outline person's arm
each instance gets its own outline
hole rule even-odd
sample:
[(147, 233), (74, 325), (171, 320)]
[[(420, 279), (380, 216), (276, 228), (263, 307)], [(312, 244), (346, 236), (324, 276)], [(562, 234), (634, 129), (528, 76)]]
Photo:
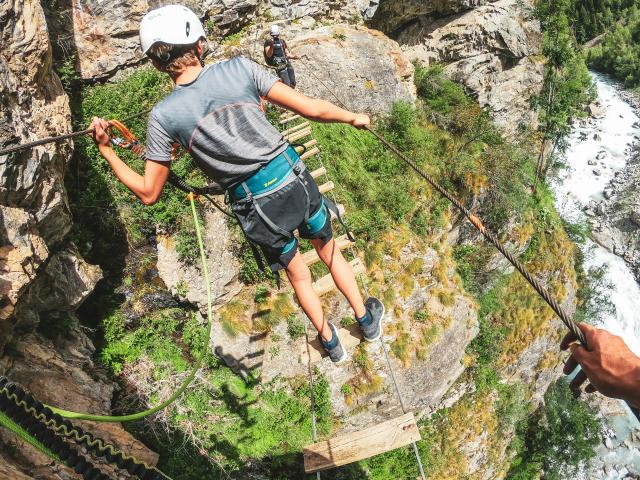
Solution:
[(336, 106), (329, 102), (323, 100), (310, 98), (280, 82), (276, 82), (270, 89), (266, 97), (271, 102), (291, 110), (304, 117), (315, 121), (324, 122), (338, 122), (350, 124), (358, 128), (364, 128), (370, 126), (370, 119), (368, 115), (364, 114), (357, 114)]
[(145, 166), (144, 177), (133, 170), (124, 162), (119, 157), (111, 147), (109, 134), (105, 131), (109, 128), (108, 122), (100, 118), (94, 117), (91, 125), (95, 130), (94, 138), (101, 154), (108, 162), (119, 180), (137, 196), (144, 204), (149, 205), (156, 203), (168, 178), (170, 169), (170, 162), (147, 160)]
[(268, 39), (265, 41), (264, 48), (264, 52), (265, 58), (270, 59), (272, 58), (274, 50), (274, 46), (273, 41), (272, 41)]
[(285, 54), (287, 58), (297, 60), (301, 57), (291, 54), (285, 41), (284, 44), (284, 48)]
[(582, 322), (578, 327), (584, 332), (589, 351), (577, 342), (574, 335), (569, 332), (561, 342), (561, 350), (570, 350), (571, 354), (564, 367), (564, 374), (570, 374), (579, 364), (581, 368), (569, 386), (576, 391), (588, 378), (589, 382), (585, 388), (586, 393), (598, 391), (606, 396), (625, 400), (631, 407), (640, 408), (640, 358), (632, 352), (621, 338), (601, 329), (598, 329)]

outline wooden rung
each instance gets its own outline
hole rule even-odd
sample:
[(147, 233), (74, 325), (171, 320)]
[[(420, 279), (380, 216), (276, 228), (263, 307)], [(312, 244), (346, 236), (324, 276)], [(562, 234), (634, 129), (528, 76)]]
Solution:
[[(328, 354), (322, 345), (317, 335), (313, 340), (308, 343), (309, 349), (307, 351), (307, 343), (304, 342), (300, 345), (299, 352), (300, 357), (304, 363), (310, 361), (312, 365), (317, 363)], [(352, 353), (356, 346), (360, 344), (363, 340), (362, 332), (358, 324), (354, 323), (348, 327), (338, 329), (338, 335), (345, 351)]]
[(285, 130), (281, 132), (283, 136), (286, 136), (303, 129), (310, 126), (310, 124), (307, 120), (307, 122), (303, 122), (295, 126)]
[(319, 153), (320, 152), (319, 148), (315, 147), (310, 150), (308, 150), (300, 157), (303, 161)]
[[(341, 216), (344, 217), (345, 213), (346, 213), (346, 209), (343, 204), (337, 204), (337, 208)], [(335, 215), (332, 211), (331, 213), (331, 218), (334, 219), (337, 217)]]
[(317, 144), (317, 139), (313, 139), (303, 144), (304, 148), (301, 145), (295, 146), (295, 149), (298, 154), (300, 154), (304, 151), (309, 149)]
[(329, 181), (319, 186), (319, 192), (322, 194), (326, 193), (334, 189), (335, 187), (334, 183), (331, 181)]
[[(312, 265), (316, 263), (320, 260), (314, 248), (303, 254), (302, 253), (302, 258), (308, 266)], [(346, 234), (345, 234), (335, 239), (336, 244), (339, 250), (342, 250), (347, 247), (352, 243)]]
[(307, 128), (298, 132), (296, 132), (290, 135), (285, 137), (289, 142), (293, 142), (311, 134), (311, 128), (307, 127)]
[(321, 167), (311, 172), (311, 175), (313, 179), (316, 179), (326, 174), (326, 169), (323, 167)]
[(305, 472), (312, 473), (339, 466), (348, 464), (378, 455), (410, 444), (417, 441), (421, 438), (413, 413), (408, 413), (402, 416), (373, 426), (363, 430), (343, 435), (305, 447), (303, 451)]
[(301, 118), (299, 115), (295, 114), (291, 116), (287, 117), (284, 117), (285, 114), (284, 113), (281, 117), (280, 124), (284, 124), (296, 119)]
[[(335, 284), (330, 274), (328, 274), (313, 283), (314, 290), (318, 296), (322, 296), (331, 291), (335, 288)], [(360, 259), (356, 258), (350, 262), (349, 262), (353, 270), (355, 275), (365, 273), (365, 268)]]

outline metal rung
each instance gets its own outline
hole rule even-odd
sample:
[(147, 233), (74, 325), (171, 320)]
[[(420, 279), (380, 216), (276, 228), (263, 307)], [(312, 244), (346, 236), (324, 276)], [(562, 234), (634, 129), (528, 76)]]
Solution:
[(321, 194), (327, 193), (328, 192), (334, 189), (334, 183), (331, 181), (330, 181), (318, 187)]

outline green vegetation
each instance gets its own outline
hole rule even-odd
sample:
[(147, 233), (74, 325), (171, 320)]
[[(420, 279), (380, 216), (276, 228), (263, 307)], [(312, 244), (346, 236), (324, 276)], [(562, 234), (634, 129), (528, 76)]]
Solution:
[(562, 152), (566, 150), (568, 136), (570, 132), (570, 119), (586, 115), (583, 108), (595, 98), (595, 89), (587, 68), (584, 57), (577, 46), (571, 27), (571, 15), (572, 5), (571, 0), (546, 0), (537, 3), (536, 16), (540, 21), (543, 32), (542, 51), (547, 60), (544, 67), (544, 81), (541, 93), (534, 99), (533, 106), (539, 109), (542, 137), (537, 167), (536, 180), (545, 176), (550, 163), (546, 157), (545, 150), (550, 146), (552, 151), (550, 158), (557, 151)]
[(612, 27), (601, 43), (588, 50), (587, 57), (590, 66), (599, 71), (611, 74), (629, 88), (640, 88), (640, 11), (637, 5), (633, 5), (624, 14), (621, 21)]
[(599, 444), (601, 426), (595, 412), (584, 402), (574, 397), (566, 382), (560, 381), (551, 387), (545, 395), (545, 403), (537, 412), (519, 426), (511, 447), (516, 453), (516, 457), (512, 465), (507, 478), (514, 480), (526, 480), (539, 477), (542, 471), (545, 479), (554, 480), (574, 477), (578, 467), (588, 463), (595, 455), (595, 447)]
[(571, 15), (571, 20), (578, 43), (584, 43), (603, 33), (611, 30), (616, 24), (624, 20), (629, 10), (635, 8), (635, 0), (573, 0)]

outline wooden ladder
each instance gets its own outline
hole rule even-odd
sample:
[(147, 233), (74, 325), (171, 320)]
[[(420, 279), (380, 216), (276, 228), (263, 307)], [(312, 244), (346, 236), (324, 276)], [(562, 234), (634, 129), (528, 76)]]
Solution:
[[(409, 445), (421, 438), (413, 413), (407, 413), (399, 417), (383, 422), (362, 430), (342, 435), (307, 446), (303, 449), (305, 473), (313, 473), (358, 461)], [(286, 112), (281, 114), (280, 124), (288, 127), (281, 133), (290, 142), (296, 142), (312, 135), (310, 123), (299, 116)], [(359, 325), (355, 324), (347, 328), (340, 328), (338, 331), (343, 347), (351, 352), (363, 339)], [(300, 356), (308, 356), (310, 364), (316, 363), (328, 354), (317, 338), (309, 342), (309, 350), (306, 343), (300, 346)], [(334, 290), (336, 287), (330, 273), (312, 283), (314, 290), (321, 296)], [(304, 148), (296, 147), (303, 160), (312, 157), (320, 152), (315, 138), (304, 143)], [(314, 249), (303, 253), (304, 262), (309, 266), (321, 261)], [(357, 257), (349, 263), (356, 275), (366, 272), (361, 259)], [(345, 233), (334, 240), (341, 251), (352, 244)], [(333, 190), (335, 186), (332, 181), (328, 181), (318, 186), (319, 191), (323, 194)], [(315, 180), (327, 175), (326, 169), (321, 167), (310, 173)], [(344, 205), (337, 205), (341, 215), (344, 214)]]
[[(304, 147), (296, 147), (297, 152), (301, 154), (301, 159), (304, 161), (320, 153), (320, 149), (318, 147), (317, 140), (310, 138), (312, 134), (310, 123), (298, 115), (292, 114), (289, 112), (283, 112), (280, 117), (280, 124), (289, 127), (282, 131), (282, 133), (285, 139), (290, 142), (299, 142), (305, 138)], [(332, 291), (336, 288), (331, 275), (327, 274), (313, 283), (313, 288), (320, 297)], [(307, 265), (312, 265), (320, 260), (316, 252), (312, 250), (302, 254)], [(355, 274), (364, 273), (365, 269), (361, 261), (357, 258), (349, 262)], [(317, 186), (321, 194), (326, 194), (335, 188), (335, 184), (331, 180)], [(346, 235), (336, 238), (336, 244), (341, 251), (346, 248), (351, 244)], [(326, 169), (321, 167), (311, 172), (311, 176), (316, 180), (327, 175)], [(345, 213), (344, 205), (337, 205), (341, 215)]]

